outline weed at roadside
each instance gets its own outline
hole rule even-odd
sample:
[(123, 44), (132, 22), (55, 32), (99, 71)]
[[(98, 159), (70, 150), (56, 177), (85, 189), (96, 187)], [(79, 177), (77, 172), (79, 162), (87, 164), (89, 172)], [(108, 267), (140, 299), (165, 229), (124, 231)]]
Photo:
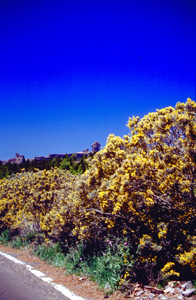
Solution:
[(0, 237), (0, 241), (3, 245), (4, 243), (6, 246), (11, 239), (10, 232), (7, 228), (7, 230), (5, 230), (1, 233)]

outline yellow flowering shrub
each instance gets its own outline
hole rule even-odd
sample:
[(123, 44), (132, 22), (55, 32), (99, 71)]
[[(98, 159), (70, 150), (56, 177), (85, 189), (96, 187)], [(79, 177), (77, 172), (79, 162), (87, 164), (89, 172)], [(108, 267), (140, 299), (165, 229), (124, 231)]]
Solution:
[[(0, 180), (0, 207), (1, 227), (4, 228), (17, 229), (20, 231), (30, 230), (28, 231), (38, 231), (43, 230), (48, 232), (46, 233), (55, 232), (55, 228), (58, 228), (58, 235), (61, 230), (62, 225), (69, 221), (69, 210), (71, 209), (69, 205), (66, 201), (68, 194), (70, 194), (75, 177), (68, 172), (66, 172), (56, 168), (48, 171), (44, 170), (35, 172), (26, 172), (18, 173), (9, 177), (10, 178)], [(65, 209), (67, 212), (66, 219), (64, 219), (65, 215)], [(50, 222), (46, 222), (49, 217)]]
[[(91, 167), (84, 175), (85, 196), (79, 197), (82, 205), (80, 223), (76, 229), (81, 239), (94, 239), (96, 235), (100, 238), (108, 233), (128, 238), (135, 252), (139, 249), (138, 267), (143, 268), (151, 249), (154, 255), (148, 258), (151, 262), (156, 260), (156, 268), (160, 271), (167, 262), (176, 260), (176, 266), (182, 262), (175, 257), (179, 252), (179, 244), (182, 250), (187, 247), (187, 235), (194, 235), (195, 225), (195, 199), (196, 153), (196, 116), (196, 103), (188, 98), (186, 103), (177, 103), (175, 108), (169, 107), (150, 113), (142, 118), (136, 117), (130, 118), (127, 125), (130, 130), (130, 136), (126, 136), (122, 139), (113, 135), (109, 136), (105, 148), (98, 152), (89, 163)], [(149, 236), (149, 243), (145, 243), (144, 248), (141, 247), (143, 235)], [(87, 231), (83, 231), (83, 226), (90, 226)]]
[(160, 273), (164, 277), (184, 275), (183, 268), (188, 266), (196, 276), (195, 251), (196, 198), (195, 194), (196, 186), (195, 182), (196, 174), (196, 103), (188, 98), (186, 103), (177, 103), (175, 107), (167, 107), (148, 114), (142, 118), (136, 117), (129, 118), (127, 126), (130, 130), (130, 134), (122, 138), (110, 134), (105, 147), (88, 160), (89, 169), (83, 174), (76, 176), (58, 169), (17, 174), (6, 179), (0, 180), (0, 228), (24, 229), (29, 228), (44, 231), (46, 235), (69, 242), (78, 241), (85, 243), (89, 247), (103, 245), (106, 236), (115, 236), (128, 241), (130, 254), (134, 258), (135, 265), (133, 273), (138, 277), (144, 274), (150, 280)]

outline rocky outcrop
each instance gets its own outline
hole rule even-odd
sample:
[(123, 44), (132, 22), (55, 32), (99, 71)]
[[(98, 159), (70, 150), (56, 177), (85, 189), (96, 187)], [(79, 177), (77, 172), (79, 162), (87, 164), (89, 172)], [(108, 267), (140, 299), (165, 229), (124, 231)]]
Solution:
[(100, 143), (96, 141), (92, 144), (92, 152), (98, 152), (100, 149)]
[(10, 159), (7, 161), (3, 161), (3, 165), (4, 165), (8, 163), (15, 164), (13, 163), (18, 164), (22, 163), (26, 160), (25, 159), (24, 155), (19, 155), (19, 153), (16, 153), (16, 154), (15, 158)]
[[(77, 159), (81, 159), (82, 156), (87, 155), (87, 156), (92, 153), (98, 152), (100, 149), (100, 143), (96, 141), (92, 145), (92, 152), (87, 148), (87, 149), (82, 151), (82, 152), (71, 153), (59, 154), (50, 154), (47, 156), (39, 156), (32, 158), (34, 159), (29, 159), (29, 161), (32, 161), (36, 159), (38, 161), (42, 161), (40, 160), (47, 159), (59, 158), (63, 158), (66, 156), (64, 155), (73, 156), (71, 155), (75, 154), (77, 155)], [(17, 152), (15, 158), (9, 159), (8, 161), (4, 161), (2, 162), (3, 164), (4, 165), (10, 162), (12, 164), (16, 163), (17, 164), (23, 163), (25, 160), (25, 159), (24, 155), (19, 155)]]

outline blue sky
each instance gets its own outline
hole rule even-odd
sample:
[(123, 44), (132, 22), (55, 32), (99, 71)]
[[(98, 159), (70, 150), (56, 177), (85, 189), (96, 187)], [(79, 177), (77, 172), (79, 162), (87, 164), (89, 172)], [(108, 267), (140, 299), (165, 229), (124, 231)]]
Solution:
[(0, 7), (0, 130), (0, 160), (6, 160), (15, 156), (16, 151), (28, 158), (56, 153), (78, 152), (90, 148), (94, 141), (99, 141), (103, 148), (106, 143), (107, 137), (111, 133), (122, 137), (129, 132), (126, 126), (129, 117), (136, 115), (142, 116), (159, 108), (174, 106), (178, 101), (185, 102), (188, 97), (195, 99), (195, 61), (196, 27), (195, 23), (196, 7), (196, 0), (177, 1), (169, 0), (155, 0), (86, 1), (70, 0), (40, 1), (0, 0)]

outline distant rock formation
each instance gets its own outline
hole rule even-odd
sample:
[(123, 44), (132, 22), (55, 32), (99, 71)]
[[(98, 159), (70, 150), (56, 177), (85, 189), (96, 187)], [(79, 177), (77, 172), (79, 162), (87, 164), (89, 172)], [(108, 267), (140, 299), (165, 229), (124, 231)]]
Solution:
[(18, 164), (22, 163), (26, 160), (25, 159), (24, 155), (19, 155), (19, 153), (16, 153), (16, 154), (15, 158), (10, 159), (7, 161), (3, 161), (3, 165), (4, 165), (10, 162), (11, 164), (15, 164), (13, 163)]
[(92, 144), (92, 152), (98, 152), (100, 149), (100, 143), (96, 141)]
[[(87, 148), (87, 149), (82, 151), (82, 152), (71, 153), (59, 154), (50, 154), (47, 156), (39, 156), (32, 158), (34, 159), (29, 159), (30, 162), (36, 159), (38, 161), (40, 161), (44, 159), (48, 159), (59, 158), (57, 157), (64, 158), (67, 154), (69, 157), (75, 154), (77, 155), (77, 159), (79, 159), (83, 156), (86, 155), (88, 156), (89, 154), (97, 152), (100, 150), (100, 143), (96, 141), (92, 145), (92, 152)], [(4, 165), (5, 165), (10, 162), (12, 164), (16, 163), (17, 164), (23, 163), (26, 159), (25, 159), (24, 155), (19, 155), (17, 152), (15, 158), (9, 159), (8, 161), (0, 161), (0, 163), (2, 162), (3, 164)]]

